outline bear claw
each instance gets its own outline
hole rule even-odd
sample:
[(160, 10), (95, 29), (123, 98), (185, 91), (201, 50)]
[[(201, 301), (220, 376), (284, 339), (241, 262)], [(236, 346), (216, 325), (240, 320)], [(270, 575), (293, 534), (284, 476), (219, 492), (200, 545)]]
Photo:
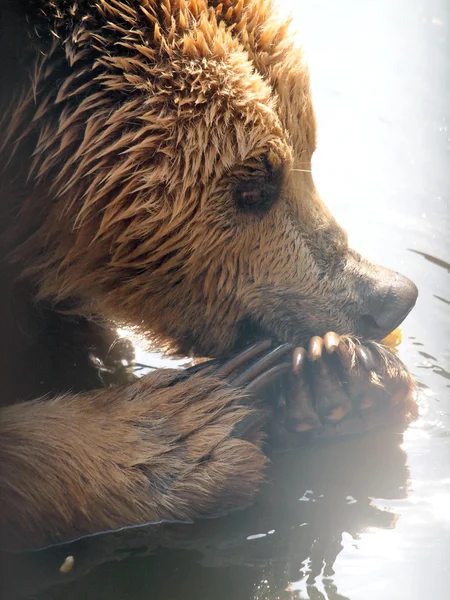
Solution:
[(221, 377), (227, 377), (237, 369), (243, 365), (249, 360), (254, 358), (270, 348), (273, 343), (269, 340), (264, 340), (254, 344), (228, 361), (217, 370), (216, 374)]
[[(236, 387), (241, 387), (253, 381), (253, 385), (259, 378), (263, 381), (272, 382), (276, 376), (270, 374), (271, 372), (276, 374), (286, 370), (286, 364), (291, 368), (291, 363), (286, 363), (282, 370), (279, 369), (282, 365), (274, 366), (281, 358), (293, 349), (292, 344), (284, 344), (277, 347), (266, 354), (256, 362), (249, 366), (246, 370), (230, 380), (230, 384)], [(273, 369), (278, 369), (277, 372)], [(220, 369), (218, 373), (220, 376)]]
[(339, 335), (334, 332), (329, 332), (324, 335), (323, 339), (326, 350), (328, 354), (332, 354), (339, 347), (340, 339)]
[(295, 348), (293, 354), (293, 372), (294, 374), (298, 374), (300, 373), (302, 369), (307, 356), (307, 352), (304, 348), (298, 347), (300, 348)]
[(313, 336), (310, 341), (308, 355), (309, 359), (313, 362), (319, 360), (322, 356), (323, 349), (324, 345), (324, 342), (322, 338), (318, 336)]
[(355, 349), (355, 353), (357, 357), (364, 367), (366, 371), (370, 372), (371, 371), (375, 370), (375, 362), (371, 352), (367, 347), (361, 345), (357, 345)]

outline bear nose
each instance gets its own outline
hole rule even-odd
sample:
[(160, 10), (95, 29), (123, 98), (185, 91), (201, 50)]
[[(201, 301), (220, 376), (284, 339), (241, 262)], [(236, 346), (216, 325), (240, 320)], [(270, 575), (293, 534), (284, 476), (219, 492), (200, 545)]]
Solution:
[(415, 305), (418, 295), (418, 290), (415, 284), (407, 278), (396, 272), (386, 269), (382, 269), (377, 275), (377, 283), (373, 294), (371, 294), (367, 304), (367, 312), (363, 319), (362, 327), (364, 336), (381, 339), (400, 325)]

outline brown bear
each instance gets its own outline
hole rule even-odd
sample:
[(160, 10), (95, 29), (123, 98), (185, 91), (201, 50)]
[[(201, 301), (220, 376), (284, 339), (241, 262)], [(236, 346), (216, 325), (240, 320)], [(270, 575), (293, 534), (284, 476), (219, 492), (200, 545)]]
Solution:
[[(347, 237), (319, 199), (310, 170), (316, 132), (307, 68), (289, 23), (279, 18), (270, 0), (10, 0), (1, 3), (0, 252), (2, 357), (0, 519), (3, 544), (14, 549), (52, 543), (104, 529), (160, 520), (188, 520), (222, 513), (250, 502), (263, 479), (265, 462), (262, 441), (268, 425), (296, 432), (349, 422), (363, 411), (408, 415), (412, 382), (395, 354), (376, 343), (401, 322), (415, 304), (417, 289), (408, 279), (373, 264), (348, 247)], [(115, 326), (132, 327), (154, 344), (180, 354), (214, 359), (189, 370), (162, 369), (134, 381), (122, 365), (128, 348), (115, 344)], [(122, 385), (101, 387), (96, 365), (123, 375)], [(276, 380), (284, 389), (275, 407), (266, 392)]]

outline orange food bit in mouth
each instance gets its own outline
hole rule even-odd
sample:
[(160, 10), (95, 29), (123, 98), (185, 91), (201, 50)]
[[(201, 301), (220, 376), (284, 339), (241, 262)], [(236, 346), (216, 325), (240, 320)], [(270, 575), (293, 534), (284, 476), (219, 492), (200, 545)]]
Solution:
[(398, 327), (382, 340), (383, 344), (392, 348), (396, 348), (397, 347), (401, 344), (402, 340), (402, 331), (400, 327)]

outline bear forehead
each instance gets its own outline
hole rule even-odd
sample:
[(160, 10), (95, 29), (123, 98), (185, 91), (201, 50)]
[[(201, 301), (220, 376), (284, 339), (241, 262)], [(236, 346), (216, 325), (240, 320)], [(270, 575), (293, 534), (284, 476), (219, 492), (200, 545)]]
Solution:
[[(240, 113), (246, 126), (264, 125), (265, 130), (273, 129), (273, 135), (281, 138), (280, 131), (293, 147), (295, 157), (312, 152), (315, 146), (315, 121), (310, 96), (308, 71), (288, 20), (279, 18), (271, 0), (130, 0), (101, 0), (76, 0), (72, 3), (55, 3), (48, 0), (41, 0), (42, 11), (50, 20), (55, 37), (64, 41), (68, 58), (75, 67), (79, 57), (88, 58), (109, 73), (102, 83), (125, 93), (148, 90), (168, 104), (173, 104), (178, 117), (200, 117), (214, 121), (232, 110), (234, 120)], [(214, 107), (204, 110), (206, 104), (214, 102)]]

